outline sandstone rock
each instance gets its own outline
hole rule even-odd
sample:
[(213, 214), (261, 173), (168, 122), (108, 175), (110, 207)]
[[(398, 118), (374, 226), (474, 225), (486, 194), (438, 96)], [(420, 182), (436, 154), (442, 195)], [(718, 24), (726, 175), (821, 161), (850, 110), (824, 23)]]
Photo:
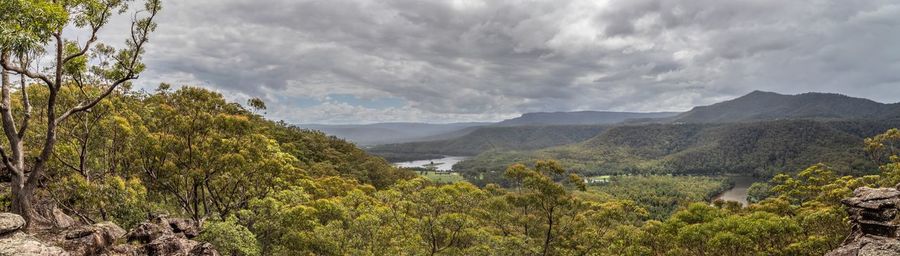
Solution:
[(877, 256), (900, 255), (900, 240), (870, 235), (865, 235), (856, 239), (852, 242), (841, 247), (826, 254), (826, 256)]
[(190, 251), (200, 243), (198, 242), (178, 237), (174, 235), (167, 235), (156, 239), (145, 245), (145, 249), (148, 256), (177, 255), (189, 255)]
[(65, 233), (64, 248), (74, 255), (94, 255), (105, 251), (116, 243), (121, 238), (126, 234), (126, 231), (115, 224), (110, 222), (102, 222), (88, 226), (84, 226), (73, 229)]
[(170, 227), (156, 224), (148, 222), (145, 222), (140, 224), (131, 231), (127, 236), (127, 241), (137, 241), (143, 243), (148, 243), (159, 238), (164, 236), (173, 234)]
[(169, 225), (174, 233), (179, 234), (177, 233), (183, 234), (184, 237), (189, 238), (193, 238), (200, 234), (196, 224), (193, 220), (189, 219), (181, 218), (176, 218), (174, 219), (168, 219)]
[(900, 216), (900, 190), (893, 188), (881, 188), (877, 189), (862, 187), (855, 190), (853, 197), (844, 199), (842, 203), (846, 206), (850, 221), (853, 226), (853, 232), (847, 240), (838, 248), (826, 254), (828, 256), (867, 256), (900, 255), (900, 241), (898, 232), (900, 225), (897, 220)]
[(220, 255), (210, 243), (201, 243), (193, 248), (190, 252), (189, 255), (194, 256), (218, 256)]
[(56, 228), (68, 228), (74, 226), (79, 223), (76, 220), (70, 216), (66, 214), (61, 210), (55, 207), (52, 211), (53, 222), (54, 222)]
[(0, 239), (0, 256), (54, 256), (71, 255), (61, 248), (55, 246), (51, 246), (43, 243), (34, 237), (19, 231), (15, 231), (11, 233), (3, 235)]
[(26, 223), (23, 217), (19, 215), (11, 213), (0, 213), (0, 234), (4, 234), (13, 232), (18, 230), (24, 227)]

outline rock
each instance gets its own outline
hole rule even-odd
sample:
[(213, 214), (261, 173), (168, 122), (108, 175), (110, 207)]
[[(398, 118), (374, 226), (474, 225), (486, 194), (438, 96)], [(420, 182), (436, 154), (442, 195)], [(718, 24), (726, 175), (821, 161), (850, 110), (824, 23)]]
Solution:
[(26, 223), (23, 217), (19, 215), (11, 213), (0, 213), (0, 234), (5, 234), (17, 231), (24, 227)]
[[(117, 256), (166, 255), (199, 256), (219, 256), (213, 245), (188, 239), (196, 236), (200, 231), (194, 221), (187, 219), (157, 217), (140, 224), (129, 233), (112, 222), (105, 222), (62, 229), (45, 229), (41, 232), (34, 233), (37, 237), (24, 233), (21, 229), (25, 224), (24, 219), (20, 216), (8, 213), (0, 213), (0, 230), (5, 230), (0, 236), (0, 256), (15, 255), (35, 256), (40, 255), (94, 255)], [(119, 244), (125, 237), (129, 243)], [(61, 247), (53, 246), (49, 244), (61, 245)]]
[(79, 227), (66, 232), (63, 247), (74, 255), (95, 255), (107, 250), (126, 234), (126, 231), (115, 224), (110, 222), (102, 222), (87, 226)]
[(143, 222), (131, 231), (127, 236), (127, 241), (137, 241), (143, 243), (148, 243), (161, 237), (164, 236), (173, 234), (170, 227), (156, 224), (149, 222)]
[(219, 253), (215, 249), (212, 244), (208, 243), (201, 243), (193, 248), (190, 252), (189, 255), (194, 256), (219, 256)]
[(53, 221), (56, 228), (68, 228), (74, 226), (78, 223), (75, 219), (70, 216), (66, 214), (61, 210), (55, 207), (52, 211), (52, 221)]
[(864, 235), (845, 245), (826, 254), (826, 256), (879, 256), (900, 255), (900, 240), (868, 235)]
[(188, 255), (194, 247), (198, 246), (199, 242), (178, 237), (174, 235), (166, 235), (155, 240), (145, 245), (144, 248), (148, 256), (177, 255)]
[(842, 203), (846, 206), (853, 229), (852, 233), (842, 246), (826, 254), (828, 256), (867, 256), (900, 255), (900, 232), (900, 224), (897, 220), (900, 216), (900, 191), (895, 188), (880, 188), (876, 189), (865, 187), (860, 187), (854, 191), (854, 197), (843, 199)]
[(0, 256), (54, 256), (71, 255), (59, 247), (51, 246), (43, 243), (39, 240), (32, 236), (19, 231), (15, 231), (4, 235), (0, 238)]
[(169, 225), (174, 233), (179, 234), (183, 234), (184, 237), (189, 238), (193, 238), (199, 235), (199, 231), (194, 221), (190, 219), (180, 218), (173, 219), (168, 219)]

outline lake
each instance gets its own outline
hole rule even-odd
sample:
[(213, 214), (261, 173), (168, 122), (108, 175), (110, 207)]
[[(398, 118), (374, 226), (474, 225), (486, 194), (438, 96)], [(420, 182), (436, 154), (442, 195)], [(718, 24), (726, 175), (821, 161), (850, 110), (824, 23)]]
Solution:
[(423, 167), (428, 164), (433, 163), (437, 164), (437, 170), (444, 171), (448, 171), (452, 170), (452, 166), (457, 163), (464, 160), (468, 159), (471, 157), (455, 156), (444, 156), (446, 157), (436, 159), (420, 160), (413, 161), (399, 162), (393, 163), (395, 166), (400, 167), (414, 168), (415, 167)]
[(761, 181), (760, 179), (752, 177), (730, 177), (730, 179), (735, 182), (734, 187), (715, 197), (713, 200), (721, 199), (727, 201), (735, 201), (740, 203), (745, 207), (748, 203), (747, 199), (749, 187), (755, 182)]

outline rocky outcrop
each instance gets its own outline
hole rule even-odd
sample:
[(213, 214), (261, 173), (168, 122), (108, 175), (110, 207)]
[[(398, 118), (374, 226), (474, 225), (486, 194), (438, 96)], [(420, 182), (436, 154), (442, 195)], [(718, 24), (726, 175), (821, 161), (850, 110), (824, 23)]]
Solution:
[(853, 197), (841, 201), (848, 209), (850, 220), (853, 225), (853, 230), (851, 234), (840, 247), (826, 254), (828, 256), (867, 256), (900, 255), (900, 219), (900, 191), (894, 188), (881, 188), (877, 189), (862, 187), (855, 190)]
[(219, 255), (211, 244), (190, 240), (200, 234), (195, 222), (189, 219), (173, 218), (168, 218), (165, 216), (158, 216), (147, 222), (143, 222), (126, 235), (126, 239), (129, 244), (112, 248), (111, 251), (122, 255), (178, 255), (201, 256), (215, 256)]
[(124, 237), (126, 231), (115, 224), (110, 222), (104, 222), (91, 225), (82, 226), (74, 228), (66, 232), (62, 233), (64, 239), (56, 239), (61, 242), (62, 247), (68, 251), (73, 255), (96, 255), (104, 252), (110, 247), (116, 244), (119, 239)]
[(157, 217), (140, 224), (129, 232), (110, 222), (103, 222), (90, 225), (75, 226), (65, 229), (56, 229), (39, 231), (36, 237), (25, 233), (21, 230), (25, 223), (21, 216), (9, 213), (0, 213), (0, 256), (13, 255), (101, 255), (114, 256), (169, 255), (192, 256), (219, 256), (212, 244), (191, 240), (199, 234), (199, 229), (195, 222), (189, 219)]
[(49, 245), (31, 235), (24, 233), (22, 229), (25, 224), (25, 220), (19, 215), (8, 213), (0, 213), (0, 236), (0, 256), (44, 256), (71, 255), (59, 247)]
[(0, 234), (5, 234), (17, 231), (24, 227), (26, 223), (23, 217), (15, 214), (9, 213), (0, 213)]

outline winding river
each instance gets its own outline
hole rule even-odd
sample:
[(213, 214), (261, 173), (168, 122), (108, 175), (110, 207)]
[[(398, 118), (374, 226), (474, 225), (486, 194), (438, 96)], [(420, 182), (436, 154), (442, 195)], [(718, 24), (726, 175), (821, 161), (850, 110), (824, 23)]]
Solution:
[(748, 194), (749, 187), (755, 182), (759, 182), (761, 180), (753, 177), (743, 176), (729, 177), (734, 183), (734, 187), (716, 196), (713, 200), (721, 199), (727, 201), (735, 201), (740, 203), (745, 206), (748, 204), (747, 198)]
[(440, 171), (451, 171), (453, 165), (471, 157), (457, 156), (447, 156), (438, 159), (418, 160), (414, 161), (398, 162), (394, 163), (394, 166), (411, 168), (416, 167), (425, 167), (425, 165), (432, 163), (437, 164), (436, 168)]

